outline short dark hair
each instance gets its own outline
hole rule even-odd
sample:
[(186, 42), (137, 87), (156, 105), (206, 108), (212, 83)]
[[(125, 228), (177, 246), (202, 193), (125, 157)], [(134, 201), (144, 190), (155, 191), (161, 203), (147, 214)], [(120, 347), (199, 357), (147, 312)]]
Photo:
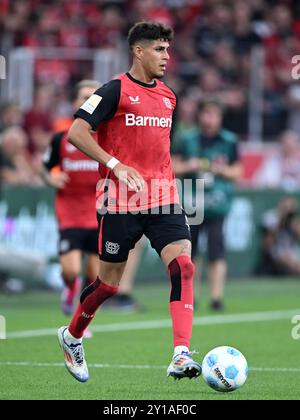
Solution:
[(86, 88), (86, 87), (90, 88), (94, 88), (96, 92), (96, 90), (101, 87), (101, 83), (95, 80), (90, 80), (86, 79), (77, 83), (70, 93), (70, 99), (72, 102), (76, 100), (78, 97), (79, 93), (82, 88)]
[(131, 49), (135, 43), (139, 41), (152, 41), (162, 39), (166, 41), (170, 41), (173, 39), (174, 33), (173, 29), (160, 23), (154, 22), (149, 22), (144, 21), (136, 23), (129, 31), (128, 36), (128, 42)]

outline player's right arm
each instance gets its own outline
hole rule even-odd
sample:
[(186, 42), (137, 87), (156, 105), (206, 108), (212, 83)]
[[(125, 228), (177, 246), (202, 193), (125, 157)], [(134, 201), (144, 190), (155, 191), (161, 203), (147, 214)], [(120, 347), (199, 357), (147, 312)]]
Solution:
[(120, 80), (114, 80), (101, 87), (83, 104), (75, 114), (76, 118), (68, 132), (68, 141), (92, 159), (110, 168), (118, 179), (126, 184), (131, 190), (140, 191), (143, 189), (144, 181), (140, 174), (134, 168), (124, 165), (108, 153), (95, 142), (91, 134), (91, 130), (96, 131), (101, 122), (113, 118), (117, 110), (120, 97)]

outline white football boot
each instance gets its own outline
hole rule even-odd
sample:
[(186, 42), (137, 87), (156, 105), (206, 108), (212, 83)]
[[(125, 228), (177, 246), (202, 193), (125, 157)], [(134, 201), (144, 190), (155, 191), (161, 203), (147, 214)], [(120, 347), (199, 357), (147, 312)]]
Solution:
[(86, 382), (89, 378), (89, 374), (87, 364), (85, 360), (83, 346), (81, 340), (77, 340), (76, 342), (68, 344), (66, 341), (64, 334), (67, 332), (68, 328), (65, 326), (58, 329), (58, 337), (60, 345), (64, 353), (65, 365), (70, 374), (76, 379), (80, 382)]
[(195, 352), (184, 351), (179, 352), (175, 352), (171, 362), (167, 370), (167, 375), (179, 380), (183, 378), (190, 378), (188, 379), (196, 378), (201, 375), (202, 371), (201, 365), (193, 360), (192, 356)]

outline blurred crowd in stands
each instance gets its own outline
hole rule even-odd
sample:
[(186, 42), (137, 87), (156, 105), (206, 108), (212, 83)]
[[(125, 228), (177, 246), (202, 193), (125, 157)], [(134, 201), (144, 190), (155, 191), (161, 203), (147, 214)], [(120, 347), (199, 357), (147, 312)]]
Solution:
[[(262, 47), (265, 55), (265, 65), (262, 70), (264, 82), (263, 99), (263, 139), (278, 142), (278, 147), (261, 166), (254, 185), (272, 188), (290, 186), (300, 189), (300, 83), (292, 78), (292, 57), (300, 53), (300, 0), (117, 0), (113, 1), (93, 0), (13, 0), (0, 0), (0, 51), (8, 51), (19, 46), (33, 48), (64, 47), (68, 49), (89, 48), (116, 48), (125, 42), (128, 29), (134, 22), (142, 20), (155, 20), (173, 26), (175, 30), (175, 40), (171, 47), (171, 57), (165, 82), (176, 91), (180, 98), (177, 121), (177, 132), (194, 126), (197, 103), (207, 96), (217, 97), (226, 107), (224, 126), (237, 133), (242, 141), (247, 138), (248, 126), (251, 49), (256, 46)], [(42, 158), (52, 134), (68, 127), (71, 122), (72, 112), (69, 96), (73, 84), (84, 78), (92, 78), (88, 67), (79, 62), (53, 59), (37, 61), (35, 68), (36, 88), (33, 108), (23, 111), (17, 102), (0, 103), (0, 161), (3, 182), (10, 184), (28, 184), (38, 186), (42, 184), (39, 173)]]

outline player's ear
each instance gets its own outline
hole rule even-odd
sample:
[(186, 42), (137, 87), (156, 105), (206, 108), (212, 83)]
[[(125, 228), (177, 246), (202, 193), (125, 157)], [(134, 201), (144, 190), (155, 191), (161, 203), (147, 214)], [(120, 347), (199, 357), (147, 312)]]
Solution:
[(138, 44), (135, 44), (132, 48), (132, 52), (134, 57), (137, 57), (135, 58), (140, 59), (143, 53), (143, 49), (142, 45)]

